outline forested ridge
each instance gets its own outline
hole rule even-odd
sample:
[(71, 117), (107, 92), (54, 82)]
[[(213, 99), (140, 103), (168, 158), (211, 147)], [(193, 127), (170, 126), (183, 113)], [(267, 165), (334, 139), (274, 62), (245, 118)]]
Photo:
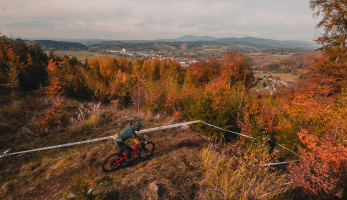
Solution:
[(87, 50), (88, 48), (88, 47), (80, 43), (74, 42), (57, 41), (51, 40), (36, 40), (34, 41), (26, 41), (26, 43), (28, 43), (30, 45), (37, 43), (42, 47), (44, 51), (57, 50), (71, 50), (75, 51), (80, 50)]

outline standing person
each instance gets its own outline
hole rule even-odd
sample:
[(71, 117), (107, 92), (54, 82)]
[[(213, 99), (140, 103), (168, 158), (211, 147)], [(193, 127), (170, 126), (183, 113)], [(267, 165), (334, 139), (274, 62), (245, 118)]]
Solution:
[(142, 123), (135, 121), (118, 134), (118, 133), (113, 136), (114, 144), (118, 147), (119, 151), (119, 154), (123, 155), (122, 154), (124, 151), (125, 149), (126, 153), (126, 162), (129, 162), (133, 160), (134, 158), (135, 157), (130, 158), (131, 153), (133, 150), (131, 147), (124, 143), (127, 139), (132, 138), (136, 144), (141, 145), (144, 149), (145, 143), (140, 140), (137, 136), (135, 132), (135, 131), (139, 131), (144, 126)]

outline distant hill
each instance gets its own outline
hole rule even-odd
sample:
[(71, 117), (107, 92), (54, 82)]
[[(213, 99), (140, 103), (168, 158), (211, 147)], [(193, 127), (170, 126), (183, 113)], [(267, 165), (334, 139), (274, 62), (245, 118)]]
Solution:
[(51, 40), (36, 40), (34, 41), (26, 41), (27, 44), (32, 44), (37, 43), (42, 47), (44, 51), (55, 50), (87, 50), (88, 48), (88, 47), (80, 43), (74, 42), (57, 41)]
[(235, 46), (236, 49), (240, 49), (249, 48), (255, 51), (269, 49), (276, 49), (281, 48), (290, 49), (294, 48), (311, 49), (316, 49), (320, 47), (317, 44), (312, 42), (295, 40), (285, 40), (285, 41), (269, 39), (265, 39), (253, 37), (248, 37), (238, 38), (234, 37), (226, 38), (219, 38), (208, 36), (201, 36), (187, 35), (174, 39), (168, 39), (146, 40), (113, 40), (91, 39), (65, 39), (64, 41), (46, 40), (35, 40), (29, 42), (37, 42), (46, 50), (54, 49), (55, 50), (85, 50), (89, 47), (104, 46), (107, 48), (115, 49), (116, 48), (132, 48), (142, 46), (155, 46), (154, 43), (165, 43), (165, 45), (173, 46), (177, 45), (173, 43), (186, 43), (190, 46), (196, 46), (197, 42), (201, 45), (205, 43), (211, 43), (223, 45), (228, 46)]
[(308, 53), (312, 52), (312, 50), (300, 48), (275, 48), (273, 49), (269, 49), (261, 50), (261, 52), (265, 53), (274, 54), (278, 54), (287, 55), (291, 53)]
[(216, 42), (228, 44), (240, 44), (240, 42), (244, 42), (248, 43), (246, 45), (261, 49), (286, 48), (296, 48), (315, 49), (319, 47), (315, 44), (316, 43), (310, 42), (293, 40), (281, 41), (280, 40), (264, 39), (252, 37), (248, 37), (240, 38), (232, 37), (230, 38), (225, 38), (217, 40), (215, 40)]
[(189, 35), (185, 35), (187, 36), (183, 36), (175, 39), (161, 39), (155, 40), (153, 41), (162, 42), (187, 42), (204, 41), (214, 41), (219, 39), (219, 38), (208, 36), (199, 36)]
[[(154, 42), (187, 42), (204, 41), (217, 42), (222, 44), (233, 45), (231, 44), (238, 45), (244, 45), (256, 48), (257, 49), (263, 49), (284, 48), (298, 48), (311, 49), (315, 49), (319, 47), (318, 45), (312, 42), (295, 40), (287, 40), (283, 41), (270, 39), (266, 39), (251, 37), (235, 38), (237, 37), (223, 38), (219, 38), (207, 36), (201, 36), (188, 35), (174, 39), (162, 39), (154, 40)], [(125, 42), (127, 41), (122, 41)], [(140, 41), (143, 42), (145, 41)]]

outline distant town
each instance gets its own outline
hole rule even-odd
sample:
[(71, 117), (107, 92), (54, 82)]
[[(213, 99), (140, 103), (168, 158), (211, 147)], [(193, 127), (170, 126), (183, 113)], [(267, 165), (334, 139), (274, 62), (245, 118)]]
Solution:
[(181, 65), (181, 66), (186, 67), (193, 63), (197, 62), (197, 60), (188, 58), (174, 56), (173, 57), (171, 52), (162, 52), (160, 51), (148, 53), (146, 51), (146, 53), (139, 51), (127, 51), (124, 47), (123, 49), (118, 51), (117, 50), (113, 50), (107, 49), (104, 51), (108, 53), (113, 53), (120, 56), (127, 57), (136, 57), (140, 58), (151, 59), (151, 60), (156, 57), (160, 60), (162, 59), (166, 60), (165, 59), (177, 60)]

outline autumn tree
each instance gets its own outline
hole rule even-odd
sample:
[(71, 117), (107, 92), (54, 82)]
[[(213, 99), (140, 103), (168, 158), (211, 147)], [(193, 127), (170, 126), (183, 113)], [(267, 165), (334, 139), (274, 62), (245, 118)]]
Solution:
[(346, 115), (341, 113), (342, 109), (337, 109), (332, 106), (343, 89), (346, 84), (347, 71), (346, 48), (347, 20), (347, 0), (310, 0), (310, 8), (316, 11), (313, 17), (322, 17), (321, 21), (317, 24), (317, 28), (323, 28), (324, 32), (322, 36), (317, 38), (316, 42), (322, 45), (323, 55), (319, 56), (313, 57), (309, 66), (310, 72), (305, 76), (305, 80), (300, 83), (300, 87), (294, 96), (290, 106), (285, 105), (286, 109), (293, 111), (288, 113), (294, 118), (301, 116), (301, 131), (297, 134), (303, 146), (301, 150), (303, 155), (300, 163), (291, 171), (293, 179), (299, 187), (314, 198), (333, 198), (333, 196), (346, 199), (346, 166), (345, 159), (347, 154), (345, 132), (341, 135), (338, 134), (341, 127), (345, 127), (344, 119)]
[(324, 28), (325, 33), (315, 41), (318, 43), (323, 45), (322, 49), (326, 50), (330, 48), (340, 47), (340, 49), (344, 49), (346, 44), (347, 24), (347, 0), (310, 0), (310, 8), (314, 10), (317, 9), (317, 10), (314, 14), (315, 17), (321, 16), (322, 20), (317, 24), (317, 28)]
[(47, 72), (46, 68), (47, 64), (47, 55), (44, 53), (39, 45), (32, 45), (28, 47), (23, 40), (19, 39), (13, 40), (8, 39), (4, 36), (1, 36), (0, 41), (0, 83), (12, 83), (13, 88), (21, 89), (25, 91), (37, 89), (41, 86), (45, 86), (47, 79)]
[(150, 76), (151, 76), (153, 80), (159, 80), (160, 78), (160, 63), (157, 57), (156, 57), (151, 61), (150, 68)]
[(45, 92), (47, 96), (54, 96), (59, 95), (63, 93), (63, 84), (64, 84), (59, 76), (58, 68), (58, 64), (51, 59), (47, 67), (47, 71), (49, 76), (49, 84), (46, 88), (45, 86)]
[(248, 62), (246, 57), (244, 54), (236, 52), (237, 51), (228, 51), (224, 57), (222, 61), (221, 72), (222, 79), (229, 85), (229, 88), (233, 85), (238, 82), (241, 82), (249, 88), (252, 84), (253, 77), (253, 73), (250, 67), (250, 63)]
[(196, 86), (207, 84), (211, 80), (220, 76), (221, 65), (219, 61), (212, 59), (208, 62), (204, 61), (199, 61), (190, 65), (188, 68), (188, 70), (190, 70), (194, 78), (194, 82)]
[[(0, 39), (0, 84), (1, 84), (7, 83), (8, 77), (8, 67), (7, 62), (8, 64), (8, 59), (7, 55), (9, 50), (8, 48), (8, 44), (5, 36), (1, 36)], [(1, 88), (1, 85), (0, 86)]]
[(19, 86), (20, 81), (19, 79), (19, 75), (24, 69), (25, 71), (26, 65), (22, 62), (20, 62), (20, 57), (15, 54), (12, 49), (13, 48), (10, 48), (7, 54), (7, 56), (9, 59), (8, 63), (7, 63), (9, 71), (8, 72), (8, 82), (12, 83), (11, 84), (12, 89), (14, 90), (18, 89), (20, 85)]
[[(312, 83), (311, 85), (321, 86), (324, 91), (325, 89), (324, 97), (332, 96), (340, 92), (342, 86), (346, 84), (347, 71), (346, 60), (346, 48), (347, 20), (347, 0), (310, 0), (310, 8), (316, 11), (313, 17), (322, 17), (321, 21), (317, 24), (317, 28), (324, 28), (324, 33), (316, 39), (317, 43), (323, 46), (319, 49), (323, 51), (323, 55), (319, 56), (313, 57), (309, 66), (310, 72), (306, 76), (308, 83)], [(310, 84), (305, 84), (309, 86)]]

